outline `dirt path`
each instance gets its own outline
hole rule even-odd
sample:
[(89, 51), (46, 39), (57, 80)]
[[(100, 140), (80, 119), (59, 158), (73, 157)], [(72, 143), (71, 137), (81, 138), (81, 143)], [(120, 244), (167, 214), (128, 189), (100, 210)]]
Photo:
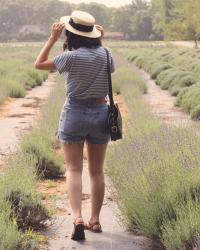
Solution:
[(185, 112), (182, 108), (174, 106), (175, 100), (176, 102), (176, 97), (170, 95), (169, 91), (165, 90), (163, 90), (157, 85), (156, 85), (154, 80), (152, 80), (149, 74), (142, 70), (139, 70), (140, 73), (144, 78), (148, 88), (148, 93), (144, 95), (143, 96), (144, 101), (148, 104), (153, 112), (153, 113), (157, 115), (161, 121), (166, 123), (171, 124), (178, 126), (188, 127), (196, 129), (200, 128), (200, 122), (195, 121), (191, 120), (190, 115)]
[[(44, 202), (46, 205), (54, 209), (55, 214), (51, 222), (52, 225), (42, 232), (40, 232), (48, 238), (48, 245), (40, 247), (40, 250), (69, 250), (73, 249), (82, 250), (131, 250), (136, 250), (149, 249), (151, 241), (141, 236), (136, 236), (132, 233), (128, 232), (120, 222), (119, 218), (120, 214), (115, 199), (110, 179), (106, 175), (106, 189), (103, 207), (101, 213), (101, 220), (103, 231), (101, 234), (96, 234), (86, 231), (86, 241), (83, 243), (72, 241), (70, 238), (73, 226), (72, 222), (72, 214), (67, 194), (66, 185), (66, 175), (63, 179), (54, 181), (54, 183), (49, 186), (48, 181), (45, 183), (38, 183), (38, 189), (42, 192), (46, 194), (46, 198)], [(89, 219), (90, 211), (90, 181), (89, 179), (86, 152), (84, 152), (83, 184), (83, 192), (82, 201), (83, 215), (86, 222)], [(124, 119), (128, 114), (128, 110), (121, 95), (116, 95), (115, 99), (119, 105)], [(56, 152), (62, 155), (62, 148)]]
[(155, 81), (151, 79), (151, 76), (143, 70), (137, 68), (134, 64), (135, 63), (130, 63), (127, 59), (123, 58), (119, 53), (115, 53), (115, 58), (118, 66), (126, 66), (130, 68), (134, 68), (145, 80), (148, 89), (148, 93), (143, 95), (142, 97), (150, 109), (150, 111), (158, 117), (160, 121), (169, 124), (175, 125), (181, 127), (188, 127), (199, 133), (200, 133), (200, 121), (195, 121), (191, 120), (190, 115), (185, 112), (182, 108), (174, 106), (177, 97), (171, 96), (168, 90), (163, 90), (159, 87), (161, 86), (156, 85)]
[[(53, 250), (69, 250), (73, 249), (82, 250), (97, 250), (95, 249), (104, 250), (141, 250), (144, 245), (144, 238), (140, 236), (135, 236), (131, 233), (126, 232), (125, 228), (118, 222), (118, 216), (119, 212), (115, 201), (114, 201), (110, 192), (110, 186), (109, 181), (110, 180), (106, 179), (106, 192), (103, 206), (101, 214), (101, 220), (103, 231), (104, 232), (100, 234), (96, 234), (86, 231), (86, 240), (83, 244), (72, 240), (70, 238), (73, 226), (72, 225), (73, 221), (70, 207), (69, 202), (67, 195), (67, 192), (57, 192), (53, 198), (52, 206), (56, 206), (56, 213), (52, 221), (53, 225), (52, 225), (45, 231), (42, 234), (48, 237), (48, 246), (41, 246), (40, 250), (44, 249)], [(83, 177), (83, 195), (82, 199), (83, 215), (85, 220), (89, 219), (90, 209), (90, 198), (89, 179), (87, 165), (87, 161), (84, 162)], [(58, 190), (60, 185), (65, 186), (66, 182), (65, 178), (56, 188)]]
[(4, 165), (3, 163), (6, 157), (10, 154), (16, 150), (23, 135), (33, 127), (36, 126), (38, 120), (40, 116), (41, 107), (49, 95), (55, 84), (56, 84), (54, 75), (50, 74), (47, 80), (40, 86), (38, 86), (29, 91), (28, 91), (27, 95), (23, 98), (8, 98), (4, 104), (0, 106), (0, 129), (1, 133), (0, 142), (0, 169), (2, 169)]
[[(103, 230), (103, 234), (96, 234), (86, 231), (86, 242), (82, 243), (75, 242), (70, 239), (72, 228), (72, 215), (67, 194), (66, 185), (66, 177), (56, 181), (52, 184), (39, 183), (38, 187), (41, 192), (46, 193), (46, 198), (45, 203), (55, 210), (55, 214), (48, 229), (41, 233), (48, 238), (48, 245), (40, 247), (40, 250), (46, 249), (51, 250), (69, 250), (73, 249), (82, 250), (128, 250), (157, 249), (151, 245), (153, 243), (144, 237), (135, 235), (126, 231), (119, 219), (120, 215), (115, 199), (112, 192), (112, 186), (108, 176), (106, 179), (106, 190), (104, 202), (101, 214), (101, 219)], [(191, 120), (188, 114), (184, 113), (181, 108), (174, 107), (174, 102), (176, 98), (171, 96), (168, 91), (164, 91), (151, 80), (150, 76), (142, 70), (138, 72), (145, 78), (148, 88), (148, 94), (143, 95), (144, 101), (148, 104), (151, 109), (159, 118), (162, 122), (182, 126), (196, 127), (198, 123)], [(89, 219), (90, 207), (90, 194), (87, 161), (85, 156), (83, 172), (83, 195), (82, 199), (83, 205), (83, 215), (85, 220)], [(115, 100), (121, 105), (120, 110), (123, 110), (123, 116), (128, 115), (128, 110), (121, 96), (115, 96)], [(129, 63), (125, 60), (123, 60), (123, 67), (127, 64), (130, 68), (135, 66)], [(56, 153), (62, 154), (61, 150)]]
[[(66, 190), (66, 176), (62, 176), (64, 177), (58, 180), (48, 180), (37, 183), (39, 191), (43, 193), (46, 197), (43, 202), (48, 206), (55, 210), (55, 215), (53, 220), (49, 221), (50, 226), (43, 233), (47, 238), (49, 242), (49, 245), (43, 246), (39, 249), (50, 249), (54, 250), (75, 249), (91, 250), (95, 249), (106, 250), (130, 250), (142, 250), (150, 241), (141, 236), (136, 236), (131, 233), (128, 233), (124, 227), (119, 222), (118, 216), (119, 212), (117, 205), (111, 190), (111, 183), (108, 177), (106, 179), (106, 191), (105, 198), (101, 215), (101, 221), (103, 228), (103, 234), (96, 234), (88, 232), (86, 236), (87, 238), (86, 242), (82, 244), (70, 240), (70, 238), (72, 227), (72, 217)], [(28, 92), (25, 98), (16, 99), (14, 98), (9, 98), (4, 104), (0, 106), (0, 129), (1, 133), (0, 148), (0, 171), (6, 170), (4, 162), (6, 158), (16, 150), (17, 150), (21, 140), (26, 133), (31, 129), (36, 126), (41, 116), (41, 108), (56, 83), (54, 74), (50, 74), (48, 79), (44, 82), (42, 86), (37, 87)], [(84, 156), (83, 187), (83, 212), (85, 219), (89, 219), (90, 207), (90, 201), (89, 178), (87, 168), (87, 160)], [(121, 96), (115, 96), (115, 98), (121, 107), (124, 117), (128, 114), (128, 110)], [(57, 154), (63, 154), (62, 150), (57, 150)]]
[(191, 41), (171, 41), (170, 43), (176, 46), (181, 47), (195, 48), (195, 43)]

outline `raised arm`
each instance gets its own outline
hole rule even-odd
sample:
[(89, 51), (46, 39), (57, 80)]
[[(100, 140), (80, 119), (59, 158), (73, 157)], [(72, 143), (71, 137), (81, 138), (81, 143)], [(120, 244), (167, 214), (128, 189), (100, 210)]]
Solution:
[(50, 36), (45, 44), (41, 50), (34, 64), (35, 68), (42, 70), (56, 70), (56, 67), (52, 60), (49, 60), (48, 57), (51, 50), (54, 45), (59, 38), (65, 25), (62, 23), (54, 23), (52, 26), (51, 36)]

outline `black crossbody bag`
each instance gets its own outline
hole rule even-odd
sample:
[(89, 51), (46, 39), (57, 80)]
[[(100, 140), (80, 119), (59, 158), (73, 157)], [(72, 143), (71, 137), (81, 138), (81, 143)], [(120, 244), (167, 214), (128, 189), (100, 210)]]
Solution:
[(122, 119), (119, 108), (117, 104), (118, 103), (114, 103), (113, 96), (112, 85), (112, 81), (110, 65), (109, 54), (108, 50), (105, 48), (107, 56), (107, 69), (108, 75), (109, 93), (109, 97), (110, 103), (108, 107), (108, 118), (107, 122), (109, 133), (110, 131), (111, 140), (114, 141), (121, 139), (122, 139)]

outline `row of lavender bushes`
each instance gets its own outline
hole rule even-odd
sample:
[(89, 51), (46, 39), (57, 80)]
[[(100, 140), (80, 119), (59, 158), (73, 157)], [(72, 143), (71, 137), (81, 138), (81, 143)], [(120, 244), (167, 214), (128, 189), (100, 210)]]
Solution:
[(181, 107), (190, 114), (192, 119), (196, 120), (200, 120), (200, 81), (199, 77), (200, 63), (200, 55), (199, 50), (195, 50), (184, 48), (164, 48), (157, 47), (153, 48), (148, 48), (126, 49), (122, 49), (123, 52), (131, 62), (133, 61), (138, 67), (143, 69), (148, 72), (155, 81), (162, 89), (170, 91), (171, 95), (177, 96), (177, 100), (175, 105)]
[(119, 67), (113, 78), (125, 99), (129, 109), (129, 117), (124, 120), (124, 139), (111, 145), (107, 159), (107, 171), (113, 182), (118, 194), (118, 202), (124, 219), (129, 229), (152, 238), (158, 242), (161, 249), (171, 250), (186, 249), (191, 249), (198, 244), (198, 236), (200, 231), (200, 140), (195, 131), (181, 127), (175, 127), (160, 123), (147, 106), (142, 100), (142, 96), (146, 91), (145, 83), (143, 79), (135, 69), (129, 64), (125, 65), (124, 59), (118, 56), (117, 64), (125, 67)]
[(44, 71), (39, 71), (33, 68), (33, 63), (36, 56), (39, 52), (40, 46), (35, 46), (27, 44), (0, 44), (0, 77), (1, 75), (0, 82), (0, 104), (4, 102), (8, 97), (20, 98), (25, 96), (28, 90), (37, 86), (41, 85), (44, 80), (46, 80), (48, 73)]
[(63, 164), (64, 160), (62, 156), (58, 156), (55, 151), (60, 145), (56, 138), (56, 134), (58, 126), (58, 121), (61, 108), (65, 98), (64, 85), (59, 77), (58, 84), (51, 93), (42, 110), (42, 115), (37, 127), (35, 128), (25, 135), (17, 152), (10, 156), (6, 161), (7, 169), (5, 173), (1, 175), (0, 190), (0, 249), (7, 250), (12, 250), (16, 249), (25, 250), (36, 250), (42, 244), (46, 242), (46, 238), (39, 233), (38, 230), (46, 227), (46, 221), (51, 218), (54, 212), (52, 208), (47, 208), (43, 202), (45, 199), (45, 195), (41, 194), (37, 189), (37, 183), (46, 179), (58, 178), (65, 173), (64, 165)]

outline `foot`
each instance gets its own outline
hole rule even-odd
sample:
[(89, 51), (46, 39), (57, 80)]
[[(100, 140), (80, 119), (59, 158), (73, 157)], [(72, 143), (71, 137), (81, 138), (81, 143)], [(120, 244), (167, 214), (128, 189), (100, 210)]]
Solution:
[(98, 222), (100, 221), (90, 222), (90, 221), (86, 224), (85, 225), (85, 229), (92, 231), (90, 232), (98, 233), (102, 232), (102, 228), (100, 223)]
[(72, 233), (71, 238), (73, 240), (80, 241), (85, 240), (85, 234), (84, 230), (85, 228), (83, 220), (81, 217), (79, 217), (75, 219), (73, 225), (74, 223), (74, 229)]

